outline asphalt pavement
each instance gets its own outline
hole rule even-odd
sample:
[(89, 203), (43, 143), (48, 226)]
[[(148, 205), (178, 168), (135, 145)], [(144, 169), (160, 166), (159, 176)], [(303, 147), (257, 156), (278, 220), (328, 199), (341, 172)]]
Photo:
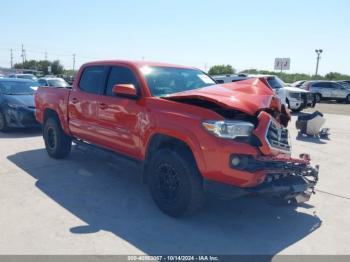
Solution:
[[(293, 122), (290, 129), (293, 142), (293, 154), (310, 153), (314, 164), (320, 164), (320, 180), (315, 194), (310, 201), (295, 208), (274, 205), (257, 196), (248, 196), (230, 200), (210, 198), (202, 211), (192, 216), (181, 219), (170, 218), (159, 211), (152, 200), (146, 186), (141, 183), (139, 167), (121, 158), (107, 156), (86, 148), (74, 148), (70, 157), (64, 160), (50, 159), (46, 153), (40, 130), (18, 131), (7, 134), (0, 133), (0, 254), (255, 254), (350, 254), (350, 190), (350, 160), (350, 115), (325, 114), (327, 121), (325, 127), (331, 128), (330, 140), (323, 140), (305, 137), (298, 137)], [(343, 112), (348, 112), (350, 106), (342, 105), (333, 107)]]

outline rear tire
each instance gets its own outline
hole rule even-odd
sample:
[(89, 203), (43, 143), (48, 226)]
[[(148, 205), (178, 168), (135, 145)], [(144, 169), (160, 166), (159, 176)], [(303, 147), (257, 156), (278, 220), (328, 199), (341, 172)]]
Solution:
[(0, 112), (0, 131), (3, 132), (7, 132), (9, 129), (7, 121), (5, 116), (1, 110)]
[(57, 119), (53, 118), (50, 118), (45, 121), (43, 129), (43, 137), (45, 142), (45, 146), (48, 154), (51, 157), (56, 159), (60, 159), (64, 158), (68, 156), (71, 150), (71, 143), (72, 141), (70, 136), (66, 135)]
[(198, 210), (204, 204), (204, 195), (201, 176), (194, 161), (193, 157), (189, 156), (180, 156), (177, 152), (167, 149), (160, 149), (151, 159), (147, 172), (149, 189), (153, 198), (159, 209), (169, 216), (178, 217), (190, 214)]
[(346, 103), (350, 104), (350, 96), (349, 94), (346, 98)]
[(295, 109), (291, 109), (292, 112), (297, 113), (303, 110), (303, 106), (301, 104), (299, 107)]

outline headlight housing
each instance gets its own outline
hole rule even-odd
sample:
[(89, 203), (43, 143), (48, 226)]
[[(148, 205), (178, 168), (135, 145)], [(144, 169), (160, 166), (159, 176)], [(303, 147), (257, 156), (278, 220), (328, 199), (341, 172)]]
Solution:
[(208, 132), (213, 134), (218, 137), (229, 139), (234, 139), (238, 137), (248, 137), (251, 135), (253, 128), (254, 130), (254, 126), (252, 123), (244, 121), (233, 121), (235, 120), (230, 121), (226, 120), (222, 121), (208, 120), (202, 122), (202, 125)]
[(301, 93), (295, 92), (289, 92), (289, 96), (292, 98), (299, 99), (301, 99)]

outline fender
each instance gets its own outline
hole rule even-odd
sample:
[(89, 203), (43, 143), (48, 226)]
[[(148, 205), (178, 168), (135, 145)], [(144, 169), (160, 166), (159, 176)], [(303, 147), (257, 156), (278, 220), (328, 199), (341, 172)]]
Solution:
[(201, 172), (206, 169), (206, 165), (204, 159), (198, 139), (194, 133), (189, 130), (185, 128), (184, 128), (180, 130), (172, 128), (171, 129), (166, 127), (160, 127), (158, 128), (153, 130), (153, 132), (148, 136), (146, 145), (143, 149), (143, 155), (145, 160), (147, 152), (147, 151), (154, 136), (157, 135), (162, 135), (174, 138), (181, 141), (187, 145), (190, 149), (196, 161), (197, 166), (198, 168)]

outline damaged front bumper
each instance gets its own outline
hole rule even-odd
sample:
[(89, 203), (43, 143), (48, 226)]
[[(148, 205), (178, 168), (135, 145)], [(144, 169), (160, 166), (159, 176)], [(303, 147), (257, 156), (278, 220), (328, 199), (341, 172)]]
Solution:
[(310, 159), (308, 155), (302, 155), (300, 159), (294, 159), (290, 158), (288, 159), (278, 158), (262, 157), (255, 159), (256, 163), (256, 168), (264, 171), (266, 175), (264, 182), (252, 188), (246, 188), (250, 192), (257, 193), (279, 198), (287, 201), (291, 200), (299, 203), (308, 201), (313, 193), (315, 193), (315, 187), (318, 181), (319, 166), (312, 167), (310, 164)]
[(238, 197), (249, 193), (253, 193), (268, 197), (278, 198), (279, 199), (288, 202), (302, 203), (308, 201), (313, 193), (315, 193), (315, 187), (318, 181), (319, 166), (312, 167), (310, 164), (310, 157), (307, 155), (301, 155), (300, 159), (285, 157), (260, 156), (255, 158), (241, 155), (241, 165), (239, 166), (231, 167), (243, 171), (258, 174), (262, 174), (266, 177), (259, 185), (252, 187), (240, 188), (207, 180), (204, 181), (204, 186), (207, 191), (227, 197)]

